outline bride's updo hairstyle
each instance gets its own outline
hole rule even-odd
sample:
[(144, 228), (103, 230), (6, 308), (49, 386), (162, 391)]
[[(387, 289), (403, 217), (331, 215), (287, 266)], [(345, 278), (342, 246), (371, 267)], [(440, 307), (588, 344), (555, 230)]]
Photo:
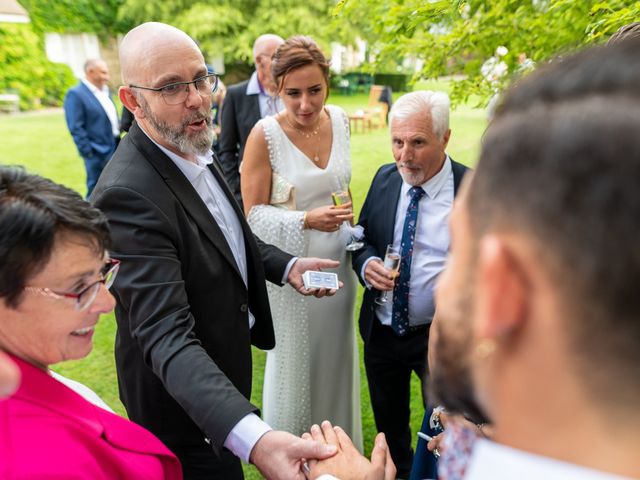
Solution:
[(323, 74), (327, 88), (327, 95), (329, 88), (329, 63), (315, 41), (311, 37), (299, 35), (291, 37), (278, 47), (272, 58), (271, 71), (276, 83), (278, 87), (278, 93), (282, 90), (286, 75), (293, 71), (309, 65), (315, 65), (319, 66)]

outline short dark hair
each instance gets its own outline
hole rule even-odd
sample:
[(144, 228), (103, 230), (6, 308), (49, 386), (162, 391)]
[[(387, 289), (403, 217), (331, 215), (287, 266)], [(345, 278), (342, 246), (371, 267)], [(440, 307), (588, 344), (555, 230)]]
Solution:
[(329, 63), (317, 44), (311, 37), (299, 35), (288, 38), (283, 44), (278, 47), (274, 53), (271, 66), (272, 74), (278, 86), (278, 92), (282, 89), (284, 79), (290, 72), (309, 65), (315, 65), (319, 66), (321, 70), (328, 89), (329, 85)]
[(568, 315), (566, 330), (581, 381), (596, 398), (636, 404), (640, 385), (640, 321), (640, 249), (638, 245), (640, 237), (640, 88), (640, 58), (637, 54), (638, 43), (595, 48), (552, 63), (527, 77), (508, 93), (486, 134), (468, 199), (472, 231), (475, 239), (488, 230), (521, 231), (531, 240), (563, 301)]
[(8, 307), (15, 308), (29, 279), (43, 269), (49, 260), (57, 238), (61, 235), (69, 233), (87, 238), (99, 252), (107, 250), (111, 242), (107, 219), (100, 211), (89, 204), (75, 191), (40, 176), (27, 173), (22, 167), (8, 166), (0, 166), (0, 296)]
[(617, 31), (612, 34), (607, 43), (611, 45), (626, 41), (630, 39), (640, 39), (640, 22), (636, 21), (620, 27)]

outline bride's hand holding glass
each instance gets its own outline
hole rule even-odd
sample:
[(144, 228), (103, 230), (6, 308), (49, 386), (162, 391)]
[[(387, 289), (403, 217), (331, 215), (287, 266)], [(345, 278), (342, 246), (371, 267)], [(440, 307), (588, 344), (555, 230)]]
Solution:
[(330, 205), (319, 207), (306, 212), (305, 223), (305, 228), (328, 232), (334, 232), (339, 230), (341, 224), (346, 221), (350, 222), (354, 217), (350, 202), (338, 206)]

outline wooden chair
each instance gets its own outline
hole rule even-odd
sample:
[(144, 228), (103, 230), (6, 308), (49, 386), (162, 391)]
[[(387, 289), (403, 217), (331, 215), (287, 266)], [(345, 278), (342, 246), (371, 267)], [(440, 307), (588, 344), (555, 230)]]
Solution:
[(379, 101), (381, 95), (384, 88), (382, 85), (372, 85), (370, 89), (369, 96), (368, 106), (365, 112), (373, 119), (375, 119), (375, 128), (384, 128), (387, 124), (388, 104)]

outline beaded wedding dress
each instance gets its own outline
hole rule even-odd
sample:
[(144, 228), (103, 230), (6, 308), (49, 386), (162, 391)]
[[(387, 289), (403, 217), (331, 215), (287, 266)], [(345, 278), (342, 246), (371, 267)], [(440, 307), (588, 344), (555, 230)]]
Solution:
[(257, 237), (294, 255), (335, 259), (340, 261), (340, 267), (335, 272), (344, 285), (335, 296), (318, 299), (300, 295), (287, 284), (283, 288), (268, 284), (269, 295), (276, 337), (276, 348), (267, 353), (263, 395), (263, 419), (274, 428), (299, 435), (308, 430), (311, 425), (327, 419), (343, 428), (351, 437), (358, 448), (362, 450), (359, 367), (354, 322), (354, 306), (357, 286), (343, 233), (302, 229), (304, 212), (318, 207), (332, 204), (331, 195), (332, 179), (338, 176), (348, 180), (351, 174), (348, 121), (344, 112), (336, 106), (327, 106), (333, 131), (332, 148), (327, 168), (321, 169), (289, 140), (275, 118), (268, 117), (260, 121), (267, 141), (271, 166), (273, 171), (271, 205), (258, 205), (251, 210), (248, 220)]

